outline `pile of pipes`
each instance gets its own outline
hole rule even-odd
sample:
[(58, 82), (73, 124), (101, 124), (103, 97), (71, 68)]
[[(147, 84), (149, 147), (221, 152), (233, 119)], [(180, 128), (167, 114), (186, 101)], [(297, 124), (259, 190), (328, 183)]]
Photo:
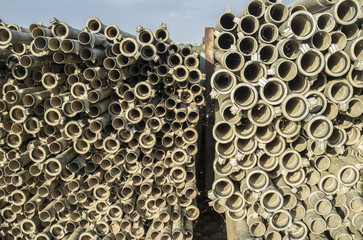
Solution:
[(215, 180), (210, 194), (211, 204), (217, 212), (226, 214), (227, 218), (235, 221), (239, 239), (320, 239), (348, 240), (363, 239), (363, 138), (362, 134), (363, 120), (362, 114), (363, 108), (363, 51), (362, 10), (363, 0), (319, 0), (313, 1), (299, 0), (287, 7), (279, 1), (261, 0), (251, 0), (237, 16), (228, 9), (219, 17), (215, 31), (215, 71), (211, 79), (211, 97), (217, 99), (219, 107), (216, 111), (213, 132), (216, 156), (214, 162)]
[(171, 41), (165, 24), (153, 31), (138, 26), (136, 36), (122, 31), (115, 25), (104, 26), (99, 19), (90, 18), (83, 30), (76, 29), (56, 19), (51, 19), (51, 25), (33, 24), (26, 28), (0, 22), (0, 82), (1, 87), (0, 114), (0, 238), (45, 240), (56, 239), (80, 240), (99, 239), (109, 240), (138, 239), (193, 239), (192, 222), (200, 215), (195, 200), (197, 194), (195, 167), (195, 155), (198, 150), (196, 125), (199, 119), (199, 106), (204, 103), (201, 81), (204, 76), (199, 69), (198, 54), (189, 46), (178, 46)]

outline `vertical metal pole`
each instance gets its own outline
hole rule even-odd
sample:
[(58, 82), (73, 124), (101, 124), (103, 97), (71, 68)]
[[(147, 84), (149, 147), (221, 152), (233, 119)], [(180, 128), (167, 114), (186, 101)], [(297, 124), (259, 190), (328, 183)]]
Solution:
[(207, 192), (211, 190), (214, 179), (213, 163), (214, 159), (214, 140), (212, 134), (212, 130), (214, 123), (214, 117), (215, 107), (214, 100), (210, 98), (211, 87), (210, 82), (211, 77), (214, 71), (214, 28), (205, 28), (205, 35), (204, 39), (205, 45), (205, 66), (206, 82), (205, 86), (206, 90), (206, 105), (205, 109), (206, 113), (205, 117), (204, 138), (203, 144), (204, 146), (204, 155), (205, 177), (205, 191)]

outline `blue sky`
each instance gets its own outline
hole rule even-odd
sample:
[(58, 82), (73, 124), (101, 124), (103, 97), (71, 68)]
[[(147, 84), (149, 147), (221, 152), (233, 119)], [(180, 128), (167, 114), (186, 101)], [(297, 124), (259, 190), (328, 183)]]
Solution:
[[(45, 25), (49, 25), (49, 20), (54, 17), (66, 23), (75, 28), (83, 28), (88, 18), (93, 17), (98, 17), (105, 24), (116, 24), (121, 29), (130, 33), (136, 34), (136, 27), (140, 25), (151, 30), (156, 29), (162, 22), (167, 24), (171, 39), (177, 43), (201, 43), (204, 33), (204, 27), (214, 27), (219, 15), (224, 12), (226, 6), (230, 6), (233, 13), (238, 13), (245, 5), (249, 1), (243, 0), (179, 0), (177, 1), (167, 0), (72, 0), (11, 0), (0, 0), (2, 10), (0, 17), (4, 22), (16, 24), (23, 27), (27, 27), (32, 23), (36, 23), (43, 21)], [(287, 4), (293, 0), (286, 0)]]

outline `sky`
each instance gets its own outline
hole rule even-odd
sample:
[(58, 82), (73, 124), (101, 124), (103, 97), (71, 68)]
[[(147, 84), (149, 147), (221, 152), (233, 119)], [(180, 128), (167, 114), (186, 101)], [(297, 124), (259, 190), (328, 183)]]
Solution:
[[(136, 35), (136, 27), (140, 25), (153, 31), (162, 23), (166, 23), (170, 34), (170, 38), (176, 43), (200, 44), (202, 42), (205, 27), (215, 27), (218, 16), (224, 12), (226, 7), (229, 6), (235, 14), (242, 10), (248, 1), (246, 0), (152, 0), (55, 0), (0, 0), (0, 4), (2, 9), (0, 17), (6, 24), (16, 24), (23, 27), (27, 27), (32, 23), (36, 23), (43, 22), (47, 27), (49, 24), (49, 20), (54, 17), (61, 21), (63, 21), (74, 28), (84, 29), (87, 19), (93, 17), (97, 17), (106, 25), (115, 24), (122, 30)], [(293, 0), (285, 0), (285, 3), (289, 3)]]

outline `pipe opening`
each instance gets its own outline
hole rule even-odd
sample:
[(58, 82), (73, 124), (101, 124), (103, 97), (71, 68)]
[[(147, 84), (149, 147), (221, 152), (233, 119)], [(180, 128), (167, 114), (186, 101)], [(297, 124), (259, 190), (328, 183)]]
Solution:
[(106, 32), (105, 31), (106, 36), (107, 36), (112, 39), (117, 37), (119, 33), (118, 29), (116, 27), (112, 26), (108, 26)]
[[(348, 66), (349, 60), (342, 52), (335, 52), (328, 58), (327, 65), (328, 68), (332, 73), (337, 74), (344, 72), (344, 70), (346, 70)], [(362, 40), (362, 44), (363, 46), (363, 42)]]
[(273, 102), (279, 101), (285, 94), (284, 95), (285, 90), (280, 82), (276, 81), (270, 81), (264, 86), (263, 90), (263, 94), (268, 101)]
[(232, 71), (235, 71), (239, 69), (242, 65), (244, 61), (242, 55), (238, 53), (230, 52), (232, 53), (228, 53), (225, 58), (225, 63), (226, 67)]
[(226, 31), (230, 31), (233, 30), (236, 24), (233, 22), (234, 16), (235, 18), (234, 14), (230, 13), (224, 13), (220, 18), (219, 23), (222, 28)]
[(336, 13), (338, 18), (342, 21), (345, 22), (349, 22), (356, 18), (359, 10), (357, 5), (352, 1), (341, 1), (343, 2), (338, 2), (340, 3), (336, 9)]
[(221, 122), (223, 123), (218, 124), (216, 127), (214, 132), (217, 138), (218, 139), (224, 141), (229, 139), (234, 135), (233, 130), (230, 124)]
[(279, 137), (275, 137), (271, 142), (267, 143), (265, 148), (267, 153), (273, 154), (277, 154), (284, 150), (284, 144), (281, 138)]
[(242, 54), (247, 55), (245, 56), (251, 55), (257, 51), (258, 45), (257, 41), (254, 38), (250, 37), (244, 37), (240, 42), (238, 46), (239, 50)]
[(57, 24), (54, 28), (54, 32), (56, 36), (61, 37), (65, 36), (67, 33), (68, 32), (66, 26), (65, 26), (61, 24)]
[(324, 191), (328, 193), (326, 194), (331, 194), (335, 192), (338, 188), (338, 182), (336, 178), (332, 176), (328, 176), (321, 181), (321, 186)]
[(343, 101), (347, 99), (350, 95), (351, 92), (349, 86), (347, 86), (347, 84), (342, 82), (338, 82), (334, 84), (333, 85), (331, 88), (331, 94), (333, 99), (337, 101)]
[(345, 34), (347, 38), (347, 40), (352, 40), (357, 37), (357, 36), (359, 32), (359, 28), (357, 24), (355, 23), (348, 25), (343, 25), (340, 30), (341, 30), (341, 32)]
[(279, 195), (278, 192), (269, 192), (261, 198), (262, 204), (264, 207), (270, 211), (272, 211), (276, 210), (280, 208), (283, 202), (283, 198), (282, 200), (280, 193)]
[(250, 228), (250, 232), (253, 236), (260, 237), (258, 236), (263, 236), (266, 231), (266, 226), (261, 222), (255, 222), (257, 223), (253, 223), (249, 228)]
[(240, 86), (235, 91), (232, 97), (237, 104), (244, 107), (251, 106), (255, 99), (255, 94), (251, 88), (252, 87), (244, 86)]
[(301, 61), (301, 66), (304, 71), (308, 73), (311, 73), (317, 70), (321, 64), (321, 60), (319, 55), (315, 52), (313, 51), (308, 51), (302, 56)]
[(3, 28), (4, 29), (0, 29), (0, 41), (4, 43), (5, 42), (9, 41), (9, 40), (11, 37), (11, 31), (7, 29)]
[(320, 30), (329, 32), (334, 28), (336, 24), (332, 15), (330, 14), (321, 14), (317, 20), (317, 26)]
[(255, 122), (259, 124), (264, 124), (268, 122), (271, 118), (273, 113), (272, 112), (271, 108), (267, 105), (263, 103), (258, 103), (252, 108), (251, 113), (252, 118), (254, 121)]
[(81, 59), (87, 61), (85, 60), (90, 60), (92, 58), (93, 54), (92, 55), (92, 50), (88, 48), (82, 48), (79, 55), (80, 55)]
[(235, 39), (234, 35), (228, 32), (226, 32), (222, 34), (218, 37), (218, 41), (217, 43), (220, 48), (224, 50), (227, 50), (231, 48), (231, 46), (235, 44)]
[(297, 14), (291, 21), (291, 29), (295, 35), (301, 37), (305, 37), (311, 33), (313, 25), (313, 21), (308, 15), (302, 14)]
[(306, 111), (308, 111), (308, 108), (306, 103), (302, 98), (298, 97), (293, 97), (287, 100), (285, 108), (287, 115), (291, 117), (292, 118), (299, 118), (305, 115)]
[(291, 170), (295, 170), (299, 167), (300, 161), (301, 163), (300, 156), (298, 154), (298, 153), (293, 152), (289, 152), (283, 156), (282, 159), (282, 163), (283, 167), (291, 171)]
[(261, 17), (264, 12), (264, 9), (265, 7), (262, 1), (251, 1), (247, 6), (247, 10), (249, 14), (254, 16), (258, 18), (259, 17)]
[(271, 5), (270, 14), (271, 19), (278, 23), (280, 23), (286, 20), (288, 16), (288, 12), (287, 7), (283, 4), (277, 3), (273, 5)]
[(222, 179), (216, 183), (215, 188), (214, 188), (217, 195), (223, 197), (227, 196), (231, 194), (233, 190), (233, 186), (228, 182)]
[(248, 15), (244, 17), (243, 17), (240, 23), (240, 27), (243, 33), (244, 32), (246, 34), (251, 34), (255, 33), (258, 29), (259, 25), (259, 23), (256, 17), (252, 16), (253, 15), (249, 16)]
[(136, 50), (136, 46), (134, 42), (130, 40), (127, 40), (123, 42), (122, 46), (121, 46), (123, 51), (128, 54), (131, 54), (135, 52)]
[(274, 46), (270, 45), (264, 45), (260, 48), (259, 53), (260, 51), (260, 57), (263, 62), (268, 64), (275, 61), (276, 60), (278, 55), (277, 50)]
[(287, 228), (290, 223), (292, 219), (291, 220), (291, 215), (287, 212), (283, 211), (279, 211), (273, 215), (271, 223), (276, 227), (274, 228), (280, 229), (282, 230)]
[(320, 31), (320, 32), (315, 33), (312, 38), (312, 43), (315, 48), (319, 50), (326, 50), (331, 44), (331, 37), (328, 33), (324, 31)]
[(214, 78), (214, 84), (217, 89), (224, 92), (229, 90), (233, 86), (233, 82), (232, 77), (229, 73), (225, 72), (220, 72), (216, 74)]
[(256, 142), (252, 139), (250, 138), (248, 139), (238, 139), (236, 143), (238, 149), (242, 152), (248, 152), (253, 151), (253, 150), (256, 146)]
[(250, 174), (247, 179), (248, 182), (251, 187), (252, 188), (256, 190), (261, 190), (265, 188), (269, 182), (267, 176), (259, 172), (254, 172)]
[(354, 98), (349, 101), (348, 106), (347, 112), (350, 116), (354, 117), (358, 117), (362, 114), (363, 106), (363, 102), (357, 99), (354, 99)]
[(244, 69), (243, 74), (244, 78), (249, 82), (253, 83), (257, 82), (260, 78), (264, 76), (264, 70), (262, 66), (262, 65), (257, 62), (251, 62), (251, 63), (247, 65)]
[(71, 104), (71, 109), (75, 112), (82, 112), (84, 109), (84, 103), (80, 100), (74, 100)]
[(273, 25), (264, 25), (261, 29), (261, 37), (265, 42), (269, 42), (274, 41), (277, 35), (278, 35), (278, 31), (276, 27)]

